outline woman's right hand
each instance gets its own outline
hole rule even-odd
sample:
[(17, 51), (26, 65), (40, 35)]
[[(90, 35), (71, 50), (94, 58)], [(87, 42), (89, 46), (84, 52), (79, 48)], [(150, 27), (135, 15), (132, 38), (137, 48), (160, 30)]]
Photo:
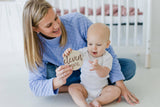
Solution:
[(66, 81), (67, 79), (72, 73), (73, 72), (72, 67), (71, 67), (68, 65), (61, 65), (63, 66), (59, 66), (56, 70), (56, 78), (53, 79), (53, 86), (54, 90), (64, 85), (65, 83), (66, 85)]

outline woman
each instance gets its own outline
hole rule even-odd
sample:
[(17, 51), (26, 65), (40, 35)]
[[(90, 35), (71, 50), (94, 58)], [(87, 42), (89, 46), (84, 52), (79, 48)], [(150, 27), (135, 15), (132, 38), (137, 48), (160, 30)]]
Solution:
[[(30, 0), (25, 3), (23, 14), (23, 20), (24, 42), (24, 52), (27, 65), (29, 69), (29, 84), (31, 89), (35, 95), (40, 96), (46, 96), (55, 95), (59, 92), (68, 92), (68, 85), (75, 83), (80, 83), (80, 72), (72, 71), (72, 68), (67, 65), (64, 65), (62, 55), (64, 51), (68, 48), (73, 48), (71, 49), (77, 50), (81, 48), (88, 46), (86, 40), (87, 31), (92, 22), (82, 15), (78, 13), (74, 13), (63, 16), (59, 18), (53, 8), (49, 3), (44, 0)], [(110, 75), (109, 81), (111, 84), (115, 84), (121, 89), (122, 93), (121, 95), (125, 98), (128, 103), (131, 104), (139, 103), (138, 99), (132, 94), (129, 91), (124, 85), (123, 80), (129, 80), (134, 76), (136, 67), (134, 61), (127, 59), (121, 59), (117, 60), (117, 57), (110, 45), (106, 50), (112, 55), (113, 59), (113, 64), (112, 69), (109, 75)], [(121, 97), (117, 100), (120, 101)]]

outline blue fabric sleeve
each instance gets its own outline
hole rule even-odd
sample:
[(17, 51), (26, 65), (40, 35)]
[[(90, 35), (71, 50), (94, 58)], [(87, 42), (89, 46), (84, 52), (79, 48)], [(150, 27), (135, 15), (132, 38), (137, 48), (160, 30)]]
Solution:
[[(87, 17), (79, 13), (77, 13), (78, 15), (78, 21), (81, 34), (81, 35), (85, 41), (86, 40), (87, 40), (87, 33), (88, 29), (91, 25), (92, 24), (93, 24)], [(88, 41), (86, 41), (86, 42), (87, 42)]]
[(45, 69), (46, 71), (45, 67), (46, 69), (46, 64), (43, 64), (43, 67), (38, 67), (38, 70), (33, 72), (31, 71), (29, 71), (29, 85), (32, 92), (37, 96), (46, 96), (57, 95), (59, 90), (60, 89), (53, 90), (53, 78), (49, 79), (46, 79), (46, 73)]
[(119, 62), (117, 58), (117, 56), (114, 52), (113, 48), (110, 46), (108, 47), (110, 48), (105, 49), (112, 55), (113, 59), (112, 68), (109, 74), (109, 77), (111, 81), (111, 83), (113, 83), (120, 80), (124, 80), (125, 78), (122, 72), (121, 73), (121, 68)]

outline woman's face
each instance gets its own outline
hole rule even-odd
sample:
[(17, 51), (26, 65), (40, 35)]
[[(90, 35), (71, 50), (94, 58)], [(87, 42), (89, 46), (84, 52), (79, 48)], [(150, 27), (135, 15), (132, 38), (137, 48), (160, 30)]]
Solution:
[(52, 8), (51, 7), (48, 11), (48, 12), (42, 19), (39, 23), (38, 28), (35, 29), (37, 30), (33, 30), (39, 33), (40, 32), (46, 36), (49, 37), (59, 37), (62, 33), (60, 26), (61, 21), (60, 20), (56, 13), (54, 12)]

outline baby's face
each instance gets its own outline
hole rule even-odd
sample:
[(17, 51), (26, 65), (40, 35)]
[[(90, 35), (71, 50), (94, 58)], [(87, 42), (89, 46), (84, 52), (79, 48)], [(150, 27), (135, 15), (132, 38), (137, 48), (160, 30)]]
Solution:
[(89, 33), (91, 34), (87, 35), (87, 45), (89, 54), (93, 56), (94, 57), (99, 57), (103, 55), (105, 51), (105, 50), (107, 47), (107, 42), (106, 38), (102, 35), (98, 35), (93, 33)]

